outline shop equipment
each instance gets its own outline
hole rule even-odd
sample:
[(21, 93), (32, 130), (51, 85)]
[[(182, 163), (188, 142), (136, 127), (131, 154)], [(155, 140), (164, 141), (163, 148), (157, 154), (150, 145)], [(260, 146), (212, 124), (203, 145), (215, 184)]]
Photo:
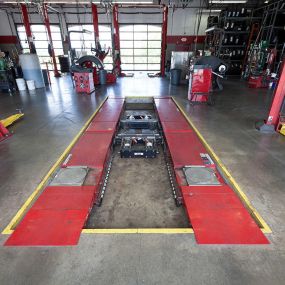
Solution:
[(94, 85), (92, 69), (88, 72), (87, 69), (85, 71), (79, 72), (74, 72), (73, 76), (75, 84), (76, 92), (79, 93), (91, 94), (95, 90)]
[[(144, 99), (130, 98), (108, 98), (102, 106), (87, 128), (81, 135), (62, 163), (50, 177), (47, 183), (43, 185), (39, 197), (29, 209), (6, 242), (4, 246), (58, 246), (77, 245), (81, 231), (93, 205), (104, 207), (101, 203), (106, 189), (107, 181), (111, 171), (112, 156), (116, 150), (113, 146), (117, 141), (126, 139), (125, 132), (136, 132), (128, 135), (131, 139), (135, 137), (145, 138), (153, 132), (159, 131), (159, 135), (163, 141), (164, 151), (158, 155), (167, 155), (168, 168), (175, 176), (169, 176), (170, 184), (173, 188), (174, 200), (179, 199), (182, 203), (193, 229), (198, 244), (268, 244), (269, 242), (252, 216), (254, 212), (249, 212), (222, 174), (214, 159), (200, 140), (194, 129), (190, 126), (172, 98), (148, 98)], [(140, 191), (139, 187), (134, 184), (134, 191)], [(130, 151), (126, 157), (133, 157)]]
[(273, 95), (273, 98), (270, 109), (269, 114), (266, 120), (260, 123), (257, 123), (256, 126), (257, 129), (262, 132), (269, 133), (275, 132), (275, 130), (279, 131), (284, 132), (283, 124), (284, 126), (284, 120), (283, 122), (284, 117), (283, 110), (285, 94), (285, 60), (284, 58), (282, 65), (281, 71), (277, 85)]
[(224, 78), (224, 76), (227, 70), (227, 64), (222, 60), (217, 57), (213, 56), (204, 56), (199, 58), (194, 62), (192, 60), (190, 67), (189, 82), (188, 95), (188, 99), (192, 102), (206, 102), (211, 105), (213, 102), (211, 94), (211, 91), (218, 89), (221, 90), (224, 88), (220, 82), (220, 78)]

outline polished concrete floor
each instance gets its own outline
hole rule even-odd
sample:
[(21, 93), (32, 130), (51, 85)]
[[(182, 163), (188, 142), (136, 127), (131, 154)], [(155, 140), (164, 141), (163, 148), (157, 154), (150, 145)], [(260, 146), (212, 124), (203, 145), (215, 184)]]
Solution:
[[(159, 234), (109, 235), (82, 234), (78, 247), (60, 247), (16, 248), (0, 247), (0, 284), (284, 284), (285, 276), (285, 192), (284, 182), (285, 178), (285, 138), (277, 134), (270, 135), (260, 134), (254, 127), (255, 121), (266, 117), (271, 97), (265, 90), (250, 90), (240, 81), (229, 81), (225, 83), (224, 91), (215, 95), (216, 102), (215, 106), (190, 106), (186, 99), (187, 86), (170, 86), (167, 80), (158, 78), (149, 79), (139, 75), (137, 78), (123, 78), (114, 86), (97, 88), (96, 95), (86, 96), (74, 94), (69, 77), (62, 78), (55, 82), (50, 90), (11, 96), (0, 93), (0, 115), (4, 117), (21, 108), (25, 113), (25, 119), (17, 123), (12, 129), (15, 135), (0, 144), (0, 225), (1, 231), (6, 226), (52, 165), (106, 95), (123, 96), (165, 96), (170, 95), (175, 96), (211, 146), (231, 172), (256, 208), (273, 230), (272, 234), (268, 235), (271, 244), (267, 246), (198, 246), (192, 234), (168, 235)], [(1, 245), (8, 238), (4, 235), (0, 236)]]

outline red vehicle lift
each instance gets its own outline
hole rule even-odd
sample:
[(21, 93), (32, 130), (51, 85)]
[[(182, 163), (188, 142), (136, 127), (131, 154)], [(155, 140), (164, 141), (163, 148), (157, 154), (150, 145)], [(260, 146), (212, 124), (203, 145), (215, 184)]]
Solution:
[(54, 75), (55, 77), (59, 77), (61, 76), (57, 68), (55, 53), (54, 51), (52, 37), (51, 32), (50, 25), (47, 8), (47, 4), (43, 4), (42, 9), (43, 16), (44, 18), (44, 22), (46, 27), (49, 40), (49, 45), (50, 53), (51, 55), (54, 68)]
[(93, 3), (91, 5), (92, 9), (93, 23), (95, 38), (95, 44), (96, 48), (99, 42), (99, 31), (98, 20), (98, 16), (97, 5)]
[(26, 4), (21, 3), (20, 5), (21, 7), (22, 12), (23, 22), (25, 28), (27, 39), (29, 46), (30, 51), (31, 53), (35, 53), (36, 52), (35, 47), (33, 42), (33, 38), (30, 24), (28, 12)]
[(274, 93), (273, 99), (269, 113), (268, 117), (267, 118), (263, 123), (262, 125), (257, 125), (256, 128), (260, 131), (266, 133), (276, 132), (279, 123), (280, 117), (280, 113), (284, 99), (285, 95), (285, 60), (283, 60), (282, 67), (280, 75), (277, 86)]
[(161, 50), (161, 63), (160, 72), (160, 76), (164, 77), (165, 75), (165, 60), (166, 56), (167, 40), (167, 26), (168, 20), (167, 22), (168, 16), (168, 7), (164, 5), (163, 8), (163, 18), (162, 33)]

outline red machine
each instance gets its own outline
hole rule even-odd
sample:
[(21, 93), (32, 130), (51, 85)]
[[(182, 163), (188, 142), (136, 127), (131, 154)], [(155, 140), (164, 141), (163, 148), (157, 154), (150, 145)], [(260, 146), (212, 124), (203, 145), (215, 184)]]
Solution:
[(74, 79), (76, 91), (78, 93), (83, 93), (90, 94), (95, 90), (94, 85), (93, 76), (92, 72), (75, 72), (74, 75)]
[(192, 102), (210, 102), (210, 95), (212, 84), (212, 69), (209, 67), (200, 65), (196, 65), (193, 70), (190, 74), (189, 83), (188, 95), (188, 99)]

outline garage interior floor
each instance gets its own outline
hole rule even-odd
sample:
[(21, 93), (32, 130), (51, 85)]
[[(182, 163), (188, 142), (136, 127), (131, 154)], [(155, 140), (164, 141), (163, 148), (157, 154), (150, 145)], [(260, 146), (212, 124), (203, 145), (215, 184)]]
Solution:
[(183, 206), (177, 207), (174, 200), (163, 152), (160, 146), (158, 156), (152, 159), (140, 158), (129, 159), (120, 157), (119, 148), (115, 148), (113, 161), (105, 195), (101, 207), (94, 206), (89, 217), (85, 228), (98, 229), (158, 228), (185, 228), (190, 227), (186, 212)]
[[(152, 284), (284, 284), (285, 274), (284, 268), (285, 260), (285, 171), (285, 137), (277, 134), (261, 134), (254, 129), (255, 122), (266, 117), (271, 100), (271, 93), (266, 90), (250, 89), (241, 80), (229, 80), (224, 83), (224, 91), (215, 94), (215, 106), (211, 107), (205, 105), (191, 106), (187, 100), (187, 86), (170, 86), (167, 79), (145, 77), (138, 74), (135, 78), (120, 78), (116, 85), (100, 87), (90, 96), (74, 94), (69, 75), (53, 81), (52, 89), (13, 95), (0, 93), (0, 117), (5, 117), (19, 109), (23, 109), (25, 118), (13, 126), (14, 136), (0, 143), (0, 230), (4, 229), (47, 172), (101, 102), (107, 95), (116, 96), (174, 96), (239, 184), (257, 210), (269, 225), (274, 233), (267, 235), (272, 244), (264, 246), (202, 246), (197, 245), (193, 234), (82, 234), (78, 247), (39, 247), (35, 248), (23, 247), (0, 247), (0, 284)], [(122, 165), (127, 173), (119, 179), (127, 179), (121, 183), (128, 183), (127, 165)], [(7, 235), (0, 235), (1, 246), (7, 238)], [(160, 183), (152, 177), (144, 177), (155, 183)], [(159, 197), (159, 202), (173, 198)]]

